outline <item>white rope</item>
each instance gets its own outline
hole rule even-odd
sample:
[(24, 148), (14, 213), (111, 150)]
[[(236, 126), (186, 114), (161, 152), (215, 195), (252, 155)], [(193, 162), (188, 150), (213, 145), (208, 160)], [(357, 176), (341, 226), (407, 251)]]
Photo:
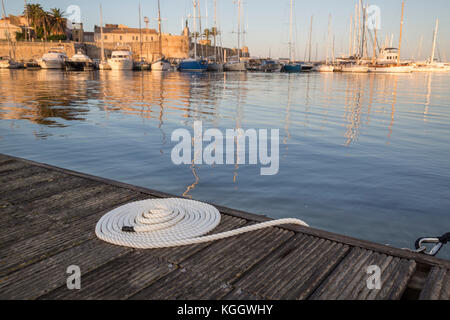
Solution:
[(270, 227), (289, 224), (308, 226), (305, 222), (298, 219), (283, 219), (264, 222), (217, 234), (203, 236), (216, 228), (220, 223), (221, 218), (220, 213), (216, 208), (210, 205), (196, 201), (184, 199), (172, 198), (174, 199), (153, 199), (130, 203), (110, 211), (99, 220), (96, 226), (96, 234), (99, 239), (117, 245), (141, 249), (164, 248), (189, 245), (203, 243), (231, 237), (241, 234)]

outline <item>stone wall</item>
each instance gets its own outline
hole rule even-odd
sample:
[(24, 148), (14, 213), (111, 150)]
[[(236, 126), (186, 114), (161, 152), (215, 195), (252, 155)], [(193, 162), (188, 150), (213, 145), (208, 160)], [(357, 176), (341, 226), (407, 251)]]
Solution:
[[(101, 59), (101, 44), (97, 42), (86, 43), (64, 42), (24, 42), (20, 41), (13, 44), (15, 50), (16, 60), (28, 60), (34, 58), (39, 58), (51, 48), (58, 47), (63, 47), (69, 58), (73, 56), (78, 49), (82, 49), (88, 56), (94, 59)], [(194, 48), (193, 44), (189, 44), (188, 38), (183, 36), (169, 36), (163, 38), (163, 53), (167, 58), (178, 59), (188, 58), (190, 52), (194, 53)], [(142, 45), (142, 56), (148, 61), (152, 61), (158, 56), (159, 50), (159, 41), (145, 42)], [(203, 45), (197, 45), (197, 50), (198, 56), (202, 55), (208, 57), (214, 55), (214, 47)], [(129, 45), (133, 52), (135, 60), (139, 59), (141, 50), (140, 43), (130, 43), (125, 45)], [(9, 55), (9, 47), (7, 41), (0, 41), (0, 56), (5, 56)], [(104, 46), (106, 58), (110, 56), (116, 45), (111, 43), (105, 43)], [(225, 48), (218, 48), (223, 51), (225, 50), (228, 57), (236, 55), (236, 50)]]
[[(75, 54), (78, 46), (79, 48), (79, 44), (70, 42), (25, 42), (19, 41), (21, 42), (14, 42), (13, 47), (15, 51), (16, 60), (24, 60), (26, 61), (33, 58), (39, 58), (51, 48), (59, 48), (63, 47), (65, 51), (69, 57)], [(4, 41), (0, 41), (0, 56), (9, 56), (9, 47), (8, 42)]]

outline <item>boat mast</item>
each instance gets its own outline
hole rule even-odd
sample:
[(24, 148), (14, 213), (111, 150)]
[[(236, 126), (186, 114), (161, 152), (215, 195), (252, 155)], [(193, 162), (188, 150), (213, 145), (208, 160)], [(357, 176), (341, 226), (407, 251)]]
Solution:
[(311, 62), (311, 58), (312, 44), (312, 36), (313, 20), (313, 16), (311, 16), (310, 30), (309, 39), (309, 51), (308, 62)]
[(140, 37), (139, 35), (140, 39), (140, 59), (142, 62), (142, 56), (143, 52), (142, 47), (142, 34), (141, 17), (141, 2), (139, 2), (139, 27)]
[(238, 0), (238, 35), (238, 49), (237, 47), (238, 53), (238, 60), (240, 63), (241, 57), (240, 38), (241, 30), (241, 0)]
[(402, 0), (402, 5), (401, 22), (400, 31), (399, 44), (398, 53), (397, 64), (400, 64), (400, 57), (401, 51), (402, 37), (403, 25), (404, 11), (404, 7), (405, 3), (404, 0)]
[[(9, 51), (9, 57), (15, 59), (15, 53), (12, 47), (10, 35), (9, 28), (9, 24), (7, 24), (6, 33), (6, 37), (8, 41)], [(7, 17), (6, 12), (4, 4), (4, 1), (2, 0), (2, 8), (3, 14), (6, 20)]]
[(365, 26), (366, 22), (366, 11), (364, 6), (362, 0), (360, 0), (360, 7), (362, 10), (362, 14), (363, 18), (362, 23), (362, 29), (360, 30), (361, 34), (361, 50), (360, 57), (361, 59), (364, 58), (365, 50), (364, 51), (365, 45), (365, 36), (366, 30)]
[(433, 37), (433, 43), (431, 55), (430, 59), (430, 63), (431, 65), (434, 61), (435, 53), (436, 49), (437, 37), (439, 22), (438, 18), (436, 21), (435, 29)]
[(328, 31), (327, 37), (326, 52), (326, 65), (330, 64), (329, 63), (329, 47), (331, 39), (331, 30), (332, 16), (333, 15), (329, 14)]
[(163, 54), (162, 51), (162, 34), (161, 21), (160, 4), (160, 0), (158, 0), (158, 26), (159, 44), (159, 50), (160, 58), (162, 59)]
[(197, 8), (197, 4), (196, 0), (193, 1), (194, 9), (194, 44), (194, 56), (197, 61), (197, 58), (197, 24), (197, 20), (196, 22), (197, 16), (196, 17), (197, 13), (196, 12)]
[(289, 44), (289, 60), (290, 64), (292, 62), (293, 54), (293, 0), (290, 0), (290, 25)]
[(358, 10), (357, 15), (358, 13), (357, 28), (357, 38), (358, 44), (357, 49), (358, 53), (358, 57), (361, 57), (362, 55), (363, 54), (359, 51), (361, 47), (361, 9), (361, 4), (362, 0), (359, 0), (357, 10)]
[(101, 61), (103, 62), (105, 61), (104, 46), (103, 26), (102, 8), (102, 6), (101, 4), (99, 5), (100, 9), (100, 20), (101, 38)]
[(353, 56), (352, 55), (352, 51), (353, 47), (352, 49), (353, 41), (353, 15), (351, 15), (350, 20), (350, 27), (349, 44), (349, 57)]
[(215, 63), (217, 63), (217, 44), (216, 40), (217, 34), (217, 0), (214, 0), (214, 36), (214, 55)]

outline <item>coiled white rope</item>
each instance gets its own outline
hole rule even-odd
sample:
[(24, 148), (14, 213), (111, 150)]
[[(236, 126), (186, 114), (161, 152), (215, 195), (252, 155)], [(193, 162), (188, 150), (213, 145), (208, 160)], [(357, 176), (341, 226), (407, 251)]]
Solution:
[(152, 199), (130, 203), (110, 211), (99, 220), (96, 226), (96, 234), (99, 239), (117, 245), (141, 249), (164, 248), (189, 245), (203, 243), (231, 237), (241, 234), (270, 227), (289, 224), (308, 226), (305, 222), (298, 219), (283, 219), (264, 222), (217, 234), (203, 236), (219, 226), (221, 219), (220, 213), (214, 206), (191, 200), (174, 198), (172, 199)]

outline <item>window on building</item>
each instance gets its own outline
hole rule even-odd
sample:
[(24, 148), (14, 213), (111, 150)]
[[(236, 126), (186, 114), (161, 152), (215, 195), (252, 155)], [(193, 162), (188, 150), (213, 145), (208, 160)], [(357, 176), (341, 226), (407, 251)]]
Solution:
[(104, 37), (104, 40), (107, 40), (108, 39), (106, 34)]
[(122, 40), (122, 36), (120, 36), (120, 40)]

